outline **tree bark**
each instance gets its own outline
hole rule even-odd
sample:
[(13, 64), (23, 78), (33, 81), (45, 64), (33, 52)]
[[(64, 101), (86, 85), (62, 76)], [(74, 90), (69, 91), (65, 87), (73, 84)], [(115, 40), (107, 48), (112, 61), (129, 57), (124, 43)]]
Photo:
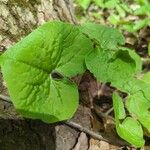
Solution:
[(8, 48), (10, 46), (14, 43), (19, 40), (24, 36), (29, 33), (38, 26), (49, 20), (54, 20), (54, 19), (71, 22), (71, 23), (75, 23), (75, 21), (73, 7), (71, 0), (1, 0), (0, 3), (0, 46)]
[[(54, 149), (61, 150), (67, 150), (71, 148), (75, 143), (76, 138), (78, 134), (76, 131), (68, 127), (64, 126), (57, 127), (57, 130), (55, 130), (55, 126), (46, 124), (36, 120), (32, 120), (20, 119), (21, 118), (16, 112), (14, 107), (10, 104), (1, 100), (0, 101), (0, 150), (56, 150)], [(75, 24), (76, 22), (74, 16), (73, 4), (72, 4), (71, 0), (0, 0), (0, 52), (4, 51), (12, 45), (28, 34), (34, 29), (45, 22), (51, 20), (56, 20), (66, 21)], [(7, 95), (7, 90), (5, 86), (2, 79), (2, 75), (0, 73), (0, 94)], [(65, 144), (63, 141), (65, 137), (60, 137), (60, 135), (68, 135), (68, 139)], [(72, 145), (68, 145), (69, 141)], [(56, 136), (59, 134), (59, 137)]]

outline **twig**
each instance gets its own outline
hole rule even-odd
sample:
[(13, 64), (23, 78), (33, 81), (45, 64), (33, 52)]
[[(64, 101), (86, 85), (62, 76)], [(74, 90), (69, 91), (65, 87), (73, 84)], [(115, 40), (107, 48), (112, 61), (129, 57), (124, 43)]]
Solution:
[[(118, 139), (116, 140), (109, 139), (104, 137), (98, 133), (92, 131), (76, 123), (72, 121), (68, 121), (63, 124), (65, 124), (69, 126), (79, 130), (79, 131), (84, 132), (94, 138), (100, 140), (105, 141), (109, 143), (116, 144), (122, 146), (130, 146), (130, 147), (132, 146), (128, 143), (124, 141)], [(11, 102), (9, 97), (7, 96), (1, 95), (0, 93), (0, 99), (11, 104), (13, 103)]]
[(100, 89), (99, 87), (99, 83), (97, 81), (97, 83), (98, 93), (97, 91), (98, 99), (99, 99), (101, 95), (102, 95), (106, 84), (104, 83), (102, 83)]
[(91, 137), (95, 138), (99, 140), (104, 140), (102, 141), (110, 142), (108, 140), (103, 137), (103, 136), (92, 131), (86, 128), (85, 128), (78, 124), (72, 121), (68, 121), (66, 122), (65, 123), (65, 124), (79, 130), (79, 131), (84, 132), (91, 136)]
[[(96, 114), (100, 117), (104, 118), (108, 118), (115, 122), (115, 119), (111, 116), (109, 116), (109, 112), (104, 113), (100, 111), (99, 106), (98, 107), (95, 103), (94, 108), (94, 110)], [(112, 109), (113, 109), (113, 108), (112, 107)], [(109, 111), (109, 110), (108, 109), (108, 111)]]
[(0, 94), (0, 99), (6, 102), (11, 103), (13, 102), (10, 101), (10, 97)]
[(145, 64), (146, 63), (150, 63), (150, 58), (149, 57), (147, 58), (141, 58), (142, 62)]
[(103, 113), (107, 116), (114, 110), (113, 107), (109, 109), (108, 108), (107, 112)]
[(66, 124), (66, 125), (73, 128), (77, 129), (82, 132), (84, 132), (95, 139), (104, 141), (112, 144), (116, 144), (122, 146), (127, 146), (132, 147), (130, 144), (125, 141), (123, 141), (117, 138), (116, 140), (112, 139), (109, 139), (104, 137), (99, 133), (94, 132), (80, 125), (79, 124), (72, 121), (68, 121), (64, 123)]

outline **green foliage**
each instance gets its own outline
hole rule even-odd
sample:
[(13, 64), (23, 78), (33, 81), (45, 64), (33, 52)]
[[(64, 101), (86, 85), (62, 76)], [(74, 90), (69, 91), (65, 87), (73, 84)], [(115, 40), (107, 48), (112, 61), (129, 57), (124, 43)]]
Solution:
[(87, 34), (90, 39), (95, 40), (96, 43), (99, 44), (100, 47), (106, 49), (112, 49), (112, 50), (116, 49), (118, 44), (121, 45), (123, 45), (125, 42), (125, 40), (121, 33), (117, 31), (117, 30), (106, 26), (89, 23), (87, 23), (83, 25), (80, 28), (80, 29), (83, 33)]
[(85, 59), (87, 67), (94, 75), (97, 79), (98, 81), (107, 82), (111, 82), (112, 85), (117, 87), (120, 88), (123, 84), (132, 79), (133, 76), (140, 71), (142, 67), (140, 58), (139, 57), (135, 52), (130, 50), (130, 49), (119, 47), (119, 45), (123, 45), (125, 41), (124, 42), (124, 38), (120, 32), (119, 32), (115, 29), (107, 27), (101, 26), (103, 25), (90, 24), (86, 24), (82, 26), (81, 27), (82, 32), (83, 32), (88, 35), (88, 37), (96, 43), (96, 48), (89, 53)]
[(79, 5), (84, 9), (87, 9), (89, 5), (91, 2), (91, 0), (76, 0)]
[(137, 91), (137, 92), (129, 96), (128, 95), (128, 99), (126, 103), (127, 108), (131, 114), (133, 116), (137, 118), (146, 129), (150, 132), (150, 125), (149, 127), (150, 121), (150, 110), (149, 112), (150, 106), (150, 102), (149, 98), (150, 94), (149, 93), (150, 87), (148, 86), (149, 87), (145, 87), (145, 89), (140, 90), (142, 91)]
[[(122, 138), (131, 143), (137, 147), (141, 147), (144, 145), (143, 132), (141, 124), (149, 131), (149, 121), (148, 117), (150, 118), (148, 110), (149, 110), (150, 106), (147, 100), (149, 100), (150, 96), (149, 91), (150, 85), (141, 80), (136, 78), (142, 71), (142, 63), (140, 58), (133, 50), (119, 46), (124, 44), (124, 39), (119, 32), (112, 28), (104, 27), (100, 25), (92, 24), (86, 24), (81, 27), (81, 31), (85, 34), (90, 38), (94, 45), (94, 49), (89, 52), (85, 59), (86, 64), (87, 68), (91, 71), (98, 81), (103, 82), (109, 82), (113, 86), (122, 91), (127, 93), (129, 96), (125, 99), (128, 99), (126, 105), (127, 108), (130, 113), (127, 118), (125, 113), (124, 106), (122, 99), (115, 95), (113, 97), (113, 101), (115, 113), (116, 125), (117, 132)], [(147, 97), (139, 100), (142, 100), (137, 102), (137, 98), (133, 95), (138, 92), (141, 91)], [(143, 109), (136, 109), (134, 108), (141, 107), (142, 105)], [(136, 115), (137, 121), (135, 118)], [(139, 98), (141, 97), (136, 96)]]
[[(56, 21), (46, 23), (34, 31), (22, 40), (10, 48), (3, 54), (0, 57), (0, 63), (4, 79), (8, 88), (12, 101), (17, 110), (25, 117), (36, 119), (40, 119), (46, 122), (55, 122), (65, 120), (71, 118), (77, 109), (79, 96), (77, 87), (70, 78), (79, 74), (83, 74), (87, 68), (93, 74), (99, 82), (108, 82), (117, 89), (129, 95), (125, 99), (125, 106), (122, 99), (116, 92), (113, 95), (113, 101), (116, 125), (116, 129), (119, 136), (127, 141), (136, 147), (141, 147), (144, 145), (143, 132), (142, 126), (150, 132), (150, 92), (150, 74), (149, 72), (143, 75), (142, 70), (142, 65), (140, 57), (132, 50), (122, 46), (125, 42), (124, 38), (121, 33), (115, 29), (96, 24), (87, 23), (81, 26), (77, 26)], [(125, 107), (129, 111), (125, 112)]]
[(150, 43), (149, 41), (148, 48), (148, 53), (150, 56)]
[[(71, 77), (76, 75), (81, 74), (85, 71), (84, 58), (85, 54), (91, 49), (90, 40), (83, 35), (75, 26), (66, 23), (58, 22), (48, 22), (34, 31), (29, 35), (21, 41), (6, 51), (1, 57), (2, 61), (1, 66), (4, 78), (8, 87), (9, 92), (16, 109), (26, 117), (33, 118), (37, 118), (47, 122), (54, 122), (64, 120), (69, 118), (73, 115), (77, 108), (78, 104), (78, 93), (76, 85), (71, 82), (67, 77)], [(56, 72), (60, 73), (63, 76), (62, 79), (57, 79), (53, 78), (53, 74)]]
[[(99, 20), (99, 22), (105, 22), (105, 21), (113, 25), (113, 26), (117, 26), (119, 29), (134, 33), (145, 27), (150, 26), (150, 2), (146, 0), (137, 0), (130, 2), (128, 2), (120, 0), (87, 0), (81, 1), (83, 0), (78, 0), (78, 5), (80, 6), (85, 10), (92, 4), (98, 7), (99, 8), (97, 12), (94, 11), (94, 15), (93, 15), (96, 19), (96, 21)], [(106, 20), (101, 17), (99, 17), (102, 13), (104, 17), (106, 10), (108, 15), (108, 16)], [(83, 3), (85, 3), (85, 1), (89, 3), (85, 6), (83, 6)], [(89, 17), (86, 19), (89, 20)], [(96, 14), (97, 13), (97, 16)]]
[(127, 141), (131, 143), (137, 147), (141, 147), (144, 146), (144, 142), (145, 144), (143, 137), (143, 131), (141, 126), (139, 122), (133, 118), (129, 117), (126, 117), (126, 115), (123, 102), (121, 98), (117, 93), (113, 93), (113, 102), (115, 115), (116, 125), (117, 132), (119, 135), (121, 137)]

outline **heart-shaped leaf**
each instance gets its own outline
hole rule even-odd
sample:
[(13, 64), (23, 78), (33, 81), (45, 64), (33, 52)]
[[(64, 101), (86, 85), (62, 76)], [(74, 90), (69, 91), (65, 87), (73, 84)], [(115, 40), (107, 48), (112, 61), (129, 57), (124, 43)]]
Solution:
[[(34, 31), (25, 38), (6, 51), (1, 57), (1, 66), (3, 75), (5, 80), (12, 100), (17, 110), (21, 113), (26, 117), (40, 119), (47, 122), (54, 122), (63, 120), (68, 119), (73, 115), (77, 108), (78, 104), (78, 92), (77, 88), (68, 78), (76, 75), (81, 74), (85, 71), (84, 58), (87, 52), (92, 49), (92, 47), (89, 39), (81, 33), (77, 27), (67, 23), (57, 22), (59, 21), (55, 21), (46, 23)], [(58, 72), (61, 76), (61, 78), (53, 77), (54, 72)]]
[(117, 30), (116, 29), (101, 25), (92, 23), (87, 23), (83, 25), (80, 28), (80, 30), (90, 38), (90, 39), (98, 41), (99, 44), (101, 48), (106, 49), (113, 49), (113, 50), (117, 48), (119, 44), (120, 45), (123, 45), (125, 42), (125, 40), (122, 34)]
[(141, 147), (143, 146), (145, 142), (143, 138), (143, 131), (141, 126), (139, 122), (136, 120), (130, 117), (125, 118), (126, 116), (126, 115), (123, 102), (121, 97), (116, 93), (113, 93), (113, 103), (115, 116), (116, 124), (116, 129), (119, 136), (127, 141), (133, 145), (137, 147)]
[(150, 85), (147, 87), (146, 87), (143, 89), (129, 96), (127, 101), (126, 102), (127, 108), (131, 114), (137, 118), (146, 129), (150, 132), (150, 95), (149, 93), (150, 89)]
[(113, 85), (112, 86), (116, 87), (121, 90), (126, 92), (126, 88), (124, 86), (127, 82), (128, 81), (132, 80), (135, 74), (141, 70), (141, 62), (139, 62), (137, 63), (136, 59), (138, 60), (137, 55), (136, 53), (128, 49), (118, 49), (117, 51), (105, 50), (99, 47), (97, 47), (87, 55), (85, 60), (87, 67), (90, 71), (92, 73), (93, 73), (97, 80), (101, 82), (109, 82)]

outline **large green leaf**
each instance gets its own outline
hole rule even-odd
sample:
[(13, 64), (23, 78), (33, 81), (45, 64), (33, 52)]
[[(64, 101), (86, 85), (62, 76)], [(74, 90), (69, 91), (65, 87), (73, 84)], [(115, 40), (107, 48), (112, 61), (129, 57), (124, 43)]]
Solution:
[[(2, 72), (5, 80), (12, 100), (17, 110), (21, 113), (26, 117), (33, 118), (37, 118), (49, 122), (54, 122), (64, 120), (69, 118), (73, 115), (77, 108), (78, 104), (78, 94), (77, 87), (66, 77), (71, 77), (84, 72), (85, 70), (84, 62), (84, 58), (87, 52), (91, 49), (90, 40), (81, 33), (76, 26), (65, 23), (55, 21), (53, 22), (49, 22), (43, 25), (34, 31), (32, 33), (9, 49), (1, 56), (1, 62)], [(62, 75), (61, 76), (57, 78), (53, 75), (58, 73)]]
[(121, 33), (116, 30), (115, 29), (100, 25), (96, 24), (89, 23), (80, 27), (80, 30), (90, 38), (93, 42), (93, 44), (95, 48), (88, 54), (85, 60), (87, 68), (92, 72), (99, 82), (111, 82), (112, 85), (120, 89), (124, 89), (123, 86), (126, 82), (132, 79), (135, 74), (141, 71), (142, 65), (140, 58), (134, 51), (123, 47), (118, 46), (124, 44), (124, 38)]
[(88, 36), (89, 36), (90, 39), (98, 41), (99, 45), (100, 43), (101, 48), (108, 49), (113, 49), (113, 50), (117, 48), (119, 44), (120, 45), (123, 45), (125, 42), (125, 40), (122, 34), (117, 30), (116, 29), (101, 25), (97, 24), (89, 23), (85, 23), (87, 24), (82, 25), (80, 28), (81, 31)]
[(85, 59), (87, 67), (94, 75), (97, 79), (98, 81), (103, 82), (111, 82), (112, 85), (124, 91), (125, 90), (124, 85), (128, 81), (132, 80), (133, 76), (138, 72), (141, 70), (141, 63), (136, 60), (140, 60), (136, 53), (127, 49), (121, 49), (116, 51), (116, 52), (109, 50), (105, 50), (99, 47), (97, 47), (97, 48), (89, 53)]
[(116, 93), (113, 93), (113, 103), (115, 116), (116, 124), (116, 129), (119, 136), (127, 141), (133, 145), (137, 147), (142, 147), (144, 144), (145, 143), (143, 137), (143, 131), (141, 126), (139, 122), (136, 120), (130, 117), (124, 118), (126, 117), (123, 101), (121, 97)]

